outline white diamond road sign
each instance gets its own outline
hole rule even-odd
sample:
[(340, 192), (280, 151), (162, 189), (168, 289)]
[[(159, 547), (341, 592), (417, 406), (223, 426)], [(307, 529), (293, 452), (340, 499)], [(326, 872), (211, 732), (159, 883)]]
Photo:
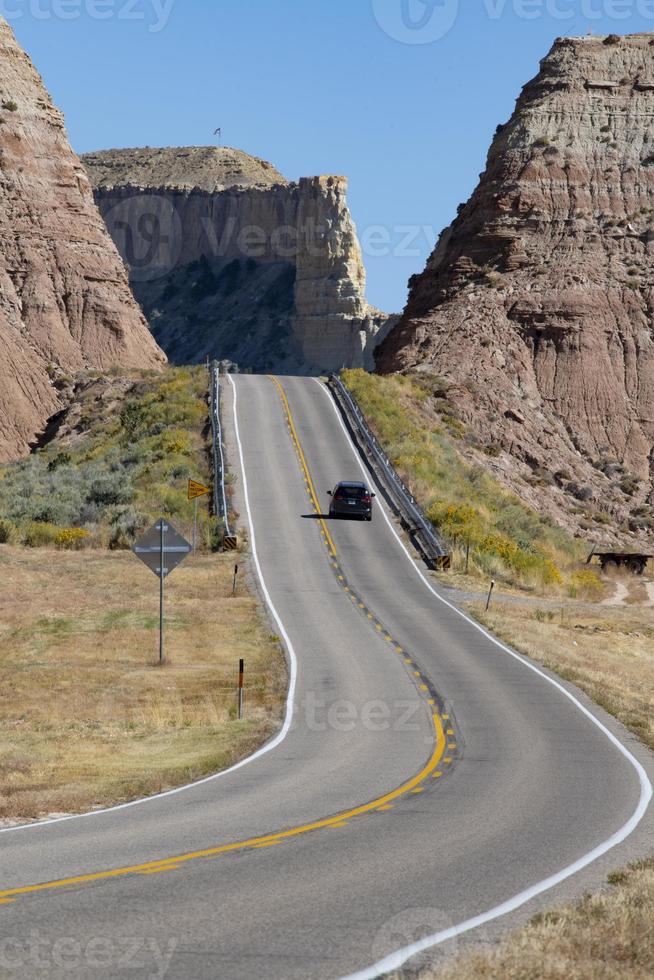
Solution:
[[(161, 575), (161, 559), (163, 551), (163, 577), (165, 578), (192, 552), (192, 547), (186, 539), (178, 533), (169, 521), (161, 519), (133, 546), (133, 552), (159, 579)], [(162, 529), (163, 531), (163, 549), (162, 548)]]

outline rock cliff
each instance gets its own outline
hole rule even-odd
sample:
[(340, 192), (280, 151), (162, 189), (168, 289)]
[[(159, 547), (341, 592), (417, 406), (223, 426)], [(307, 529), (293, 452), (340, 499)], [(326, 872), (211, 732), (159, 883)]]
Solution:
[(366, 303), (364, 270), (355, 228), (346, 203), (347, 180), (337, 176), (321, 176), (289, 183), (270, 164), (231, 148), (210, 147), (103, 151), (83, 157), (95, 192), (96, 201), (128, 268), (131, 284), (159, 343), (175, 362), (199, 362), (209, 356), (231, 361), (245, 368), (316, 372), (348, 366), (373, 366), (372, 349), (393, 321)]
[(165, 361), (132, 297), (123, 265), (94, 204), (91, 188), (82, 165), (68, 144), (61, 113), (55, 108), (31, 61), (18, 45), (7, 23), (0, 18), (0, 462), (25, 454), (50, 417), (63, 407), (56, 376), (90, 367), (104, 369), (112, 366), (157, 367)]
[(619, 534), (647, 532), (654, 487), (654, 34), (557, 39), (535, 78), (524, 87), (509, 123), (498, 127), (479, 186), (443, 234), (423, 273), (412, 280), (409, 301), (400, 321), (377, 351), (377, 366), (383, 372), (417, 370), (442, 376), (450, 403), (491, 457), (493, 466), (518, 488), (530, 481), (542, 508), (585, 533), (594, 529), (601, 535), (608, 521)]

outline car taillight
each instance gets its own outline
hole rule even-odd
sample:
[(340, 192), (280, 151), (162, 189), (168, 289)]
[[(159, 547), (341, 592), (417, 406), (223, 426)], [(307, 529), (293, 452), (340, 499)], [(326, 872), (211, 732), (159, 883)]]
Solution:
[(339, 500), (345, 499), (344, 498), (344, 494), (340, 493), (336, 493), (334, 496), (334, 499)]
[(362, 502), (367, 505), (372, 503), (372, 499), (370, 495), (364, 495), (362, 498)]

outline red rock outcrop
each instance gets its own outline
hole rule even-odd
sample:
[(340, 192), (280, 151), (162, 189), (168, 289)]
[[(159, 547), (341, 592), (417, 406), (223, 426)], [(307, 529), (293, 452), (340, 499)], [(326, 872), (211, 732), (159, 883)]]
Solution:
[(499, 126), (477, 189), (442, 236), (423, 273), (412, 280), (409, 301), (400, 322), (377, 350), (377, 368), (383, 372), (415, 370), (437, 374), (450, 382), (449, 397), (475, 437), (493, 450), (494, 466), (510, 474), (513, 465), (536, 474), (546, 487), (540, 502), (556, 516), (592, 509), (606, 512), (624, 531), (639, 531), (638, 514), (654, 492), (654, 34), (558, 39), (541, 65), (540, 73), (523, 89), (509, 123)]
[(17, 43), (7, 23), (0, 18), (0, 462), (24, 455), (48, 419), (63, 406), (56, 385), (57, 375), (89, 368), (105, 369), (115, 365), (154, 368), (165, 362), (129, 289), (126, 271), (96, 208), (86, 173), (68, 142), (61, 113), (54, 106), (33, 64)]

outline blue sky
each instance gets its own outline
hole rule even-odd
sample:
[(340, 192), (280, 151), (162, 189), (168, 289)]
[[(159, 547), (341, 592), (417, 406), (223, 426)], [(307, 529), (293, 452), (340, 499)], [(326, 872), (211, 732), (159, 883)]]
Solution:
[(509, 117), (521, 86), (538, 71), (538, 63), (558, 35), (654, 30), (654, 0), (192, 0), (0, 0), (0, 7), (40, 71), (56, 103), (64, 110), (71, 141), (78, 152), (117, 146), (211, 144), (214, 130), (221, 125), (225, 143), (271, 160), (290, 179), (321, 173), (346, 174), (350, 179), (349, 203), (363, 240), (370, 301), (387, 311), (402, 309), (409, 276), (422, 269), (436, 237), (475, 187), (495, 127)]

